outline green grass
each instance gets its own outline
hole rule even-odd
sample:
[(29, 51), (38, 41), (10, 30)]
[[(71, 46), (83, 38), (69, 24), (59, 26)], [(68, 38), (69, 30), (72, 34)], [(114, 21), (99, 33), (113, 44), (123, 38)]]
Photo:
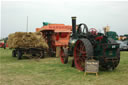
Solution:
[(71, 67), (71, 60), (68, 65), (67, 63), (66, 65), (62, 64), (61, 63), (59, 58), (47, 58), (41, 59), (38, 61), (37, 61), (34, 59), (27, 59), (17, 60), (17, 58), (11, 57), (11, 50), (7, 49), (5, 50), (1, 48), (0, 49), (0, 85), (128, 85), (128, 52), (121, 52), (121, 60), (119, 66), (113, 71), (100, 71), (98, 77), (95, 76), (95, 74), (88, 74), (85, 76), (84, 77), (84, 72), (82, 72), (76, 69)]

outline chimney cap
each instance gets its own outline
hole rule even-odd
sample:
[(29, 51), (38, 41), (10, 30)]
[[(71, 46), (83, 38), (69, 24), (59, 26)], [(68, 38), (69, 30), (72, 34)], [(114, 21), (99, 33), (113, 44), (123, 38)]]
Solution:
[(76, 16), (74, 16), (70, 18), (75, 19), (76, 19)]

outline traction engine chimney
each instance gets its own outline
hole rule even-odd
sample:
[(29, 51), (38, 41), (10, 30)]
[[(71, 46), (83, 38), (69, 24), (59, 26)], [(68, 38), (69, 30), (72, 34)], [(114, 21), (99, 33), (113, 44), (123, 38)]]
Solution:
[(72, 32), (74, 36), (76, 33), (76, 17), (72, 17)]

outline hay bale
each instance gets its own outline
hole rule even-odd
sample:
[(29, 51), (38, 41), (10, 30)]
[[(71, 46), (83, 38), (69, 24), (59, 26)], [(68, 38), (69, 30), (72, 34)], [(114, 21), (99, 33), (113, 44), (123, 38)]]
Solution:
[(27, 32), (29, 33), (25, 32), (15, 32), (17, 33), (10, 34), (8, 37), (8, 41), (7, 41), (9, 49), (10, 48), (48, 48), (48, 45), (45, 40), (42, 36), (40, 32)]

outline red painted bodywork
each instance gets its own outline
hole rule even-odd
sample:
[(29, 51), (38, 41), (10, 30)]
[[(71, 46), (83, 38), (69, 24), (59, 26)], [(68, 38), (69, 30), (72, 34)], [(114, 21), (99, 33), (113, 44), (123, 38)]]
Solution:
[(40, 31), (41, 32), (42, 32), (44, 37), (47, 35), (45, 34), (52, 32), (52, 33), (51, 37), (53, 42), (51, 43), (53, 43), (52, 46), (53, 44), (56, 48), (56, 46), (62, 47), (60, 46), (68, 46), (69, 38), (70, 40), (70, 35), (72, 31), (72, 26), (68, 25), (60, 24), (50, 24), (46, 26), (42, 26), (41, 28), (36, 28), (36, 32)]
[(0, 43), (0, 47), (4, 47), (4, 43)]

